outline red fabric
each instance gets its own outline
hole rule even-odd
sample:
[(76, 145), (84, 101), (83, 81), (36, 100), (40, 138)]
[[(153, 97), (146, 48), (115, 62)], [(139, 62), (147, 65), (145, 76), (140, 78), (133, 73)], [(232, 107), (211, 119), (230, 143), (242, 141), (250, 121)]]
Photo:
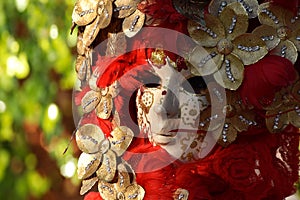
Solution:
[(84, 200), (102, 200), (102, 199), (99, 192), (89, 192), (84, 198)]
[(110, 85), (121, 77), (123, 76), (132, 69), (136, 67), (139, 67), (147, 64), (146, 58), (147, 58), (145, 49), (138, 49), (120, 56), (116, 58), (111, 58), (103, 57), (99, 56), (95, 66), (99, 67), (101, 76), (100, 77), (97, 82), (97, 86), (101, 88), (105, 88), (105, 87)]
[(253, 65), (245, 66), (244, 79), (242, 84), (239, 90), (241, 97), (245, 104), (255, 105), (258, 109), (270, 103), (273, 99), (276, 91), (291, 84), (296, 78), (296, 71), (292, 63), (288, 60), (279, 56), (268, 55), (264, 58)]

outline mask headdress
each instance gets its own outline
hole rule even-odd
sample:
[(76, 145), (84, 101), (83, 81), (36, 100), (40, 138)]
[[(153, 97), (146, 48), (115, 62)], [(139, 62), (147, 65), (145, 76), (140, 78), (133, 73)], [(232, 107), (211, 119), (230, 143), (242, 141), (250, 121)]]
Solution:
[(78, 26), (77, 52), (76, 69), (79, 87), (75, 90), (75, 102), (80, 118), (76, 132), (76, 141), (81, 153), (78, 163), (78, 176), (82, 181), (81, 194), (85, 194), (98, 183), (98, 193), (89, 192), (84, 199), (230, 199), (234, 198), (247, 199), (285, 198), (294, 191), (293, 184), (298, 180), (298, 154), (300, 119), (300, 84), (297, 73), (299, 67), (300, 35), (300, 13), (298, 0), (288, 1), (274, 0), (263, 3), (256, 0), (214, 0), (210, 1), (152, 0), (77, 0), (72, 15), (73, 22), (72, 31)]

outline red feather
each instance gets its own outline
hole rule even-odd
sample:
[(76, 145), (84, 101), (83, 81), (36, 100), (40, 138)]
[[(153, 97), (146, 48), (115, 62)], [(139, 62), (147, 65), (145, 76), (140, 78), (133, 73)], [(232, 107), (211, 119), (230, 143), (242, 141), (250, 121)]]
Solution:
[(244, 103), (256, 106), (257, 108), (261, 108), (264, 103), (272, 102), (274, 97), (275, 93), (283, 87), (290, 85), (296, 78), (296, 71), (292, 63), (288, 60), (284, 58), (277, 56), (269, 55), (271, 56), (267, 56), (258, 62), (252, 65), (246, 66), (244, 74), (244, 79), (239, 91)]

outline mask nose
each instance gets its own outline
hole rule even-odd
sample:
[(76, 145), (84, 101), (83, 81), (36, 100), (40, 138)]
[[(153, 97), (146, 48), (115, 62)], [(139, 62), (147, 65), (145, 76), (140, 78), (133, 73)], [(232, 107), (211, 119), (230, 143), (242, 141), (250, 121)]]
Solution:
[(179, 101), (176, 95), (169, 89), (166, 92), (165, 97), (163, 101), (162, 107), (163, 106), (166, 112), (167, 116), (167, 118), (178, 118), (180, 110), (179, 107)]

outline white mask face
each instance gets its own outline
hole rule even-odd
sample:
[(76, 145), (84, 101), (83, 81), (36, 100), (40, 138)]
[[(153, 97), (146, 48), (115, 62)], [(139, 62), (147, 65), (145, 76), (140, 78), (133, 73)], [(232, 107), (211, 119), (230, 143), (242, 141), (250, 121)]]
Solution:
[[(160, 85), (156, 87), (150, 87), (144, 86), (139, 89), (138, 92), (136, 101), (138, 110), (138, 123), (141, 130), (148, 135), (149, 140), (155, 145), (159, 145), (173, 156), (183, 161), (188, 161), (197, 160), (204, 156), (201, 155), (201, 151), (205, 146), (204, 138), (206, 133), (199, 133), (198, 130), (200, 112), (209, 106), (205, 94), (196, 94), (192, 87), (187, 81), (187, 77), (191, 77), (191, 75), (187, 69), (179, 73), (167, 59), (165, 65), (160, 68), (153, 66), (154, 71), (161, 79)], [(194, 77), (200, 79), (202, 77)], [(202, 80), (203, 84), (205, 85), (204, 81)]]

